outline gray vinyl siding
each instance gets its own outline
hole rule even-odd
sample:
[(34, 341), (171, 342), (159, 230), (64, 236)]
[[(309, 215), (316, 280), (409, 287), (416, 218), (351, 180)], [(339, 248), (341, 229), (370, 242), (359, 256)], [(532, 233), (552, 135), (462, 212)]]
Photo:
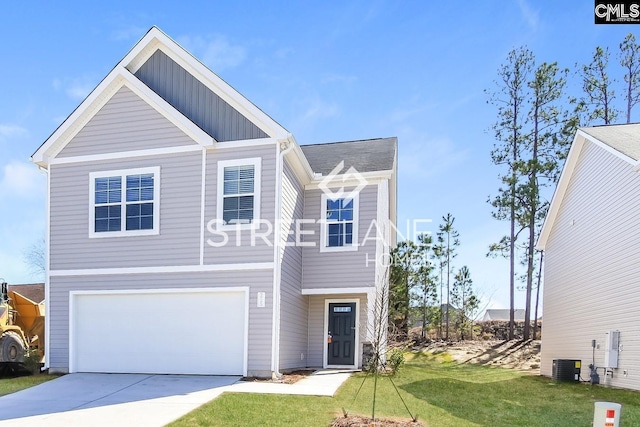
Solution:
[(218, 141), (226, 141), (265, 138), (266, 134), (246, 118), (160, 50), (157, 50), (134, 75), (170, 104), (210, 135)]
[(157, 111), (126, 87), (122, 87), (88, 122), (56, 157), (65, 157), (102, 154), (138, 150), (192, 145), (197, 144)]
[(362, 363), (362, 345), (364, 340), (367, 335), (367, 296), (364, 294), (343, 294), (339, 295), (315, 295), (309, 296), (308, 323), (308, 367), (323, 367), (324, 346), (327, 345), (327, 338), (324, 331), (326, 319), (325, 318), (325, 301), (328, 299), (358, 299), (360, 312), (359, 315), (359, 322), (360, 326), (359, 331), (360, 343), (358, 356), (360, 366)]
[[(619, 354), (619, 367), (612, 377), (607, 377), (607, 385), (640, 390), (640, 294), (639, 290), (640, 278), (640, 216), (640, 175), (631, 165), (590, 142), (586, 142), (575, 169), (546, 246), (545, 271), (544, 310), (542, 337), (541, 374), (551, 376), (553, 359), (582, 359), (582, 378), (589, 378), (588, 366), (592, 361), (591, 339), (595, 339), (600, 348), (595, 351), (595, 366), (602, 367), (604, 363), (605, 333), (609, 330), (619, 330), (622, 349)], [(601, 383), (605, 379), (600, 368)], [(623, 370), (629, 371), (627, 376), (623, 376)]]
[[(50, 284), (50, 320), (51, 324), (49, 356), (51, 371), (67, 372), (69, 367), (69, 292), (81, 290), (159, 289), (250, 286), (249, 305), (248, 366), (249, 375), (269, 376), (271, 369), (271, 341), (273, 300), (272, 295), (272, 270), (262, 270), (258, 271), (156, 274), (112, 275), (76, 277), (50, 277)], [(158, 322), (158, 327), (162, 327), (162, 322), (170, 322), (172, 316), (178, 315), (189, 307), (166, 307), (166, 318), (148, 320)], [(197, 335), (207, 333), (206, 326), (195, 323), (192, 331), (184, 331), (194, 335), (193, 347), (184, 351), (198, 351)], [(257, 308), (257, 292), (266, 292), (265, 308)], [(117, 307), (113, 307), (114, 316), (118, 315)], [(167, 345), (171, 345), (171, 337), (167, 337)], [(126, 333), (126, 331), (114, 331), (114, 333)]]
[(283, 370), (307, 366), (308, 318), (308, 297), (301, 295), (302, 279), (302, 248), (295, 245), (295, 221), (303, 216), (304, 190), (285, 159), (283, 167), (281, 211), (282, 215), (281, 230), (281, 284), (280, 323), (280, 368)]
[[(217, 216), (217, 189), (218, 161), (261, 157), (261, 175), (260, 217), (274, 225), (275, 221), (275, 200), (277, 144), (261, 145), (261, 146), (230, 149), (220, 149), (207, 152), (206, 167), (207, 171), (205, 213), (205, 226)], [(229, 241), (224, 247), (214, 247), (206, 243), (209, 238), (214, 242), (221, 242), (221, 238), (205, 229), (204, 264), (260, 262), (274, 262), (273, 231), (268, 239), (270, 246), (261, 238), (255, 238), (255, 246), (252, 246), (251, 230), (241, 230), (240, 245), (236, 241), (236, 234), (234, 230), (228, 231)], [(265, 231), (267, 226), (263, 226), (260, 230)]]
[[(50, 266), (51, 270), (72, 269), (162, 266), (171, 265), (194, 265), (199, 263), (200, 232), (202, 152), (190, 152), (177, 154), (138, 158), (130, 160), (117, 160), (57, 165), (52, 165), (50, 171), (51, 196), (50, 201)], [(160, 166), (160, 211), (159, 215), (160, 231), (159, 235), (89, 238), (90, 184), (89, 174), (93, 172), (147, 167)]]
[[(375, 263), (376, 255), (375, 228), (371, 233), (364, 246), (359, 247), (357, 251), (327, 252), (320, 252), (320, 225), (317, 221), (314, 225), (305, 225), (304, 230), (313, 230), (313, 234), (304, 236), (305, 243), (313, 242), (315, 246), (303, 248), (303, 288), (307, 289), (324, 288), (342, 288), (375, 286)], [(363, 242), (373, 220), (377, 218), (377, 185), (368, 185), (359, 193), (359, 212), (358, 235), (359, 245)], [(321, 215), (321, 190), (307, 190), (305, 194), (304, 207), (304, 219), (310, 219), (319, 220)]]

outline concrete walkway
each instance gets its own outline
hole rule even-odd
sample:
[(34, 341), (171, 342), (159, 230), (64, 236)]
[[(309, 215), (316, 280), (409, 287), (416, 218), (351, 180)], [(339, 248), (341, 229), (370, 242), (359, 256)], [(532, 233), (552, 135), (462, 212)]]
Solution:
[(341, 371), (325, 370), (323, 371), (318, 371), (292, 384), (288, 384), (254, 381), (240, 381), (233, 385), (226, 388), (226, 391), (232, 392), (249, 393), (278, 394), (300, 395), (323, 396), (333, 396), (341, 385), (349, 378), (353, 371)]
[(333, 396), (337, 390), (352, 373), (343, 371), (319, 371), (293, 384), (250, 381), (239, 381), (240, 377), (224, 376), (152, 375), (134, 374), (70, 374), (22, 391), (0, 397), (0, 426), (88, 426), (92, 427), (111, 426), (163, 426), (217, 397), (224, 392), (284, 394), (324, 396)]

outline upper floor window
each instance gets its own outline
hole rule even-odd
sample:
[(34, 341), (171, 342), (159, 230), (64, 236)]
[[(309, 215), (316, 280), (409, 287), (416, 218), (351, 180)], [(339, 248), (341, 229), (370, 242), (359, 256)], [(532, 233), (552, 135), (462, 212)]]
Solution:
[(321, 218), (322, 222), (321, 227), (321, 240), (320, 251), (338, 251), (357, 250), (358, 230), (358, 217), (359, 203), (358, 196), (351, 198), (344, 198), (332, 199), (323, 194), (321, 199), (322, 209)]
[(139, 235), (158, 234), (159, 230), (158, 223), (159, 202), (158, 198), (159, 167), (148, 168), (97, 172), (90, 174), (90, 237), (105, 237)]
[(218, 162), (218, 188), (217, 217), (223, 220), (224, 225), (247, 227), (253, 226), (256, 220), (260, 218), (260, 192), (261, 158), (251, 158)]

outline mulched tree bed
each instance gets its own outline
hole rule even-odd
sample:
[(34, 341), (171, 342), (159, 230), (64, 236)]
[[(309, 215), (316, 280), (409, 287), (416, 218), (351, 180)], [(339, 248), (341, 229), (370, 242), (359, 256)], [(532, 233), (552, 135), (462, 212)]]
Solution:
[(257, 382), (267, 382), (288, 384), (292, 384), (312, 374), (316, 370), (297, 370), (289, 373), (283, 374), (281, 378), (277, 379), (264, 378), (250, 377), (246, 377), (242, 378), (242, 381)]
[(419, 421), (414, 422), (410, 420), (404, 420), (384, 419), (377, 418), (374, 422), (369, 417), (353, 415), (350, 415), (346, 417), (342, 416), (335, 419), (329, 427), (408, 427), (426, 427), (423, 423)]

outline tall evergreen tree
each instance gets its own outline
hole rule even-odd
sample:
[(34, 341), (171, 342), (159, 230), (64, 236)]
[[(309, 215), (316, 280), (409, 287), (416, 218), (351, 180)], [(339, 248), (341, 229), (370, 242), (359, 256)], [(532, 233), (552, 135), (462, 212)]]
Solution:
[(619, 45), (620, 51), (620, 63), (624, 69), (625, 94), (626, 106), (626, 123), (631, 123), (631, 113), (632, 109), (640, 100), (640, 45), (636, 43), (636, 39), (633, 33), (629, 33)]
[(586, 109), (589, 123), (601, 120), (606, 124), (613, 123), (617, 117), (619, 112), (614, 106), (615, 92), (613, 86), (616, 80), (610, 78), (608, 74), (609, 50), (599, 46), (595, 49), (592, 61), (588, 64), (582, 65), (579, 73), (582, 79), (582, 84), (584, 95), (579, 105)]
[(396, 333), (402, 337), (408, 336), (408, 324), (410, 304), (410, 295), (411, 289), (415, 282), (415, 253), (417, 249), (415, 243), (408, 241), (397, 243), (397, 246), (391, 250), (391, 263), (389, 275), (388, 315), (390, 324)]
[(439, 227), (438, 235), (442, 237), (443, 245), (443, 256), (446, 267), (446, 288), (447, 292), (445, 314), (445, 321), (446, 325), (445, 334), (445, 339), (449, 341), (450, 311), (450, 301), (451, 279), (451, 274), (453, 270), (452, 261), (457, 254), (456, 249), (460, 244), (458, 231), (453, 226), (455, 219), (449, 212), (447, 215), (442, 217), (443, 222)]
[(542, 63), (536, 69), (532, 80), (528, 83), (531, 93), (529, 116), (531, 130), (524, 141), (525, 159), (520, 165), (523, 180), (518, 190), (522, 211), (521, 224), (528, 230), (526, 253), (526, 292), (525, 321), (523, 337), (526, 341), (530, 336), (531, 302), (535, 262), (535, 246), (549, 203), (541, 194), (542, 188), (555, 184), (559, 174), (570, 143), (569, 132), (574, 130), (575, 119), (566, 112), (563, 103), (563, 91), (566, 84), (566, 76), (569, 70), (561, 70), (556, 63)]
[(495, 209), (492, 213), (493, 217), (499, 220), (508, 220), (510, 225), (509, 235), (503, 237), (500, 241), (489, 248), (490, 254), (494, 255), (498, 253), (509, 258), (510, 321), (509, 326), (509, 339), (514, 339), (514, 325), (516, 262), (516, 247), (518, 219), (518, 211), (517, 191), (519, 180), (519, 170), (521, 162), (521, 148), (525, 135), (524, 128), (527, 122), (527, 115), (525, 111), (525, 104), (528, 97), (529, 89), (527, 83), (534, 66), (534, 60), (533, 53), (525, 47), (512, 50), (508, 55), (507, 62), (499, 67), (496, 91), (489, 93), (489, 102), (496, 106), (498, 110), (497, 120), (492, 128), (496, 139), (491, 155), (492, 162), (496, 165), (503, 167), (504, 171), (500, 178), (502, 184), (498, 191), (498, 195), (488, 201)]
[(469, 333), (468, 337), (472, 338), (473, 317), (479, 305), (479, 301), (473, 290), (473, 284), (468, 266), (464, 266), (456, 273), (452, 291), (452, 302), (458, 309), (456, 317), (456, 329), (461, 339), (464, 341), (467, 330)]

